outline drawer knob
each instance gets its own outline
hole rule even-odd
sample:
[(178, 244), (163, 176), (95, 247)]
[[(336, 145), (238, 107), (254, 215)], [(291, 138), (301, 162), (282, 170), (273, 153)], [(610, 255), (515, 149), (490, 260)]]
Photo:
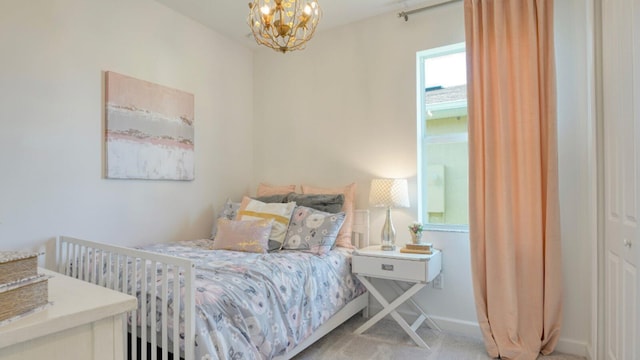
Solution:
[(381, 264), (381, 269), (387, 271), (393, 271), (394, 267), (392, 264)]

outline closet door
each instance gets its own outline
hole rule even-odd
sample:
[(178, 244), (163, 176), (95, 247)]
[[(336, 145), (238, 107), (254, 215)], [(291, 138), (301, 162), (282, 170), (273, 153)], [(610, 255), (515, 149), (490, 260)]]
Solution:
[(640, 0), (602, 0), (602, 29), (604, 144), (604, 228), (605, 243), (602, 258), (604, 265), (604, 355), (607, 360), (633, 360), (640, 359), (638, 340), (640, 336), (640, 298), (638, 292), (640, 288), (640, 275), (637, 270), (640, 263), (640, 77)]

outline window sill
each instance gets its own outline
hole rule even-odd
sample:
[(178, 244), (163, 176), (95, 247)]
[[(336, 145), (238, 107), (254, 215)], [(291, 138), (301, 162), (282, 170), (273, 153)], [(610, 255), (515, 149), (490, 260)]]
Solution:
[(469, 233), (469, 229), (468, 225), (440, 225), (426, 224), (424, 227), (424, 231), (435, 232), (443, 232), (464, 233)]

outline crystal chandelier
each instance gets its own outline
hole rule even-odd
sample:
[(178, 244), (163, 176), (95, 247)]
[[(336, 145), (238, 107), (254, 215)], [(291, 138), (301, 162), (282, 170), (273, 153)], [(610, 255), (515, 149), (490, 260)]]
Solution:
[(322, 13), (316, 0), (254, 0), (249, 3), (250, 13), (247, 21), (258, 44), (267, 46), (283, 53), (293, 50), (303, 49), (305, 45), (312, 37)]

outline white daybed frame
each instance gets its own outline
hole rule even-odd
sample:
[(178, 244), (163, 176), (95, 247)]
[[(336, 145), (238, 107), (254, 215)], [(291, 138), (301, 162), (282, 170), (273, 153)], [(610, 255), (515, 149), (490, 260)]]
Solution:
[[(159, 295), (155, 286), (148, 289), (146, 281), (142, 281), (138, 308), (129, 314), (135, 319), (139, 314), (147, 314), (147, 298), (161, 298), (162, 309), (157, 309), (156, 301), (150, 301), (149, 323), (146, 316), (140, 316), (140, 327), (132, 326), (128, 330), (131, 343), (130, 359), (138, 359), (137, 346), (137, 339), (148, 339), (151, 353), (147, 355), (146, 341), (142, 341), (140, 359), (157, 359), (158, 347), (163, 360), (168, 358), (168, 353), (179, 354), (186, 360), (194, 360), (195, 330), (195, 264), (188, 259), (135, 249), (116, 246), (61, 236), (56, 240), (56, 271), (75, 278), (135, 296), (138, 289), (136, 285), (129, 286), (130, 279), (136, 279), (139, 275), (143, 280), (150, 274), (152, 283), (157, 283), (157, 272), (153, 271), (147, 275), (148, 269), (161, 268), (165, 274), (168, 270), (183, 273), (186, 290), (183, 309), (185, 349), (183, 354), (179, 348), (179, 342), (172, 343), (168, 334), (169, 324), (172, 324), (173, 339), (179, 339), (180, 312), (174, 312), (172, 317), (167, 315), (166, 303), (171, 294), (180, 292), (179, 282), (174, 282), (172, 288), (168, 284), (168, 277), (163, 277)], [(368, 293), (364, 293), (346, 305), (305, 340), (285, 354), (274, 359), (283, 360), (291, 358), (350, 318), (368, 305)], [(358, 249), (369, 245), (369, 210), (355, 210), (354, 217), (352, 242)], [(131, 267), (131, 275), (127, 266), (123, 266), (123, 273), (116, 271), (109, 271), (106, 276), (102, 270), (96, 274), (95, 269), (113, 268), (117, 269), (130, 262), (144, 261), (151, 266)], [(180, 296), (173, 296), (173, 309), (180, 309)], [(158, 319), (155, 315), (160, 312), (160, 329), (157, 329)]]

